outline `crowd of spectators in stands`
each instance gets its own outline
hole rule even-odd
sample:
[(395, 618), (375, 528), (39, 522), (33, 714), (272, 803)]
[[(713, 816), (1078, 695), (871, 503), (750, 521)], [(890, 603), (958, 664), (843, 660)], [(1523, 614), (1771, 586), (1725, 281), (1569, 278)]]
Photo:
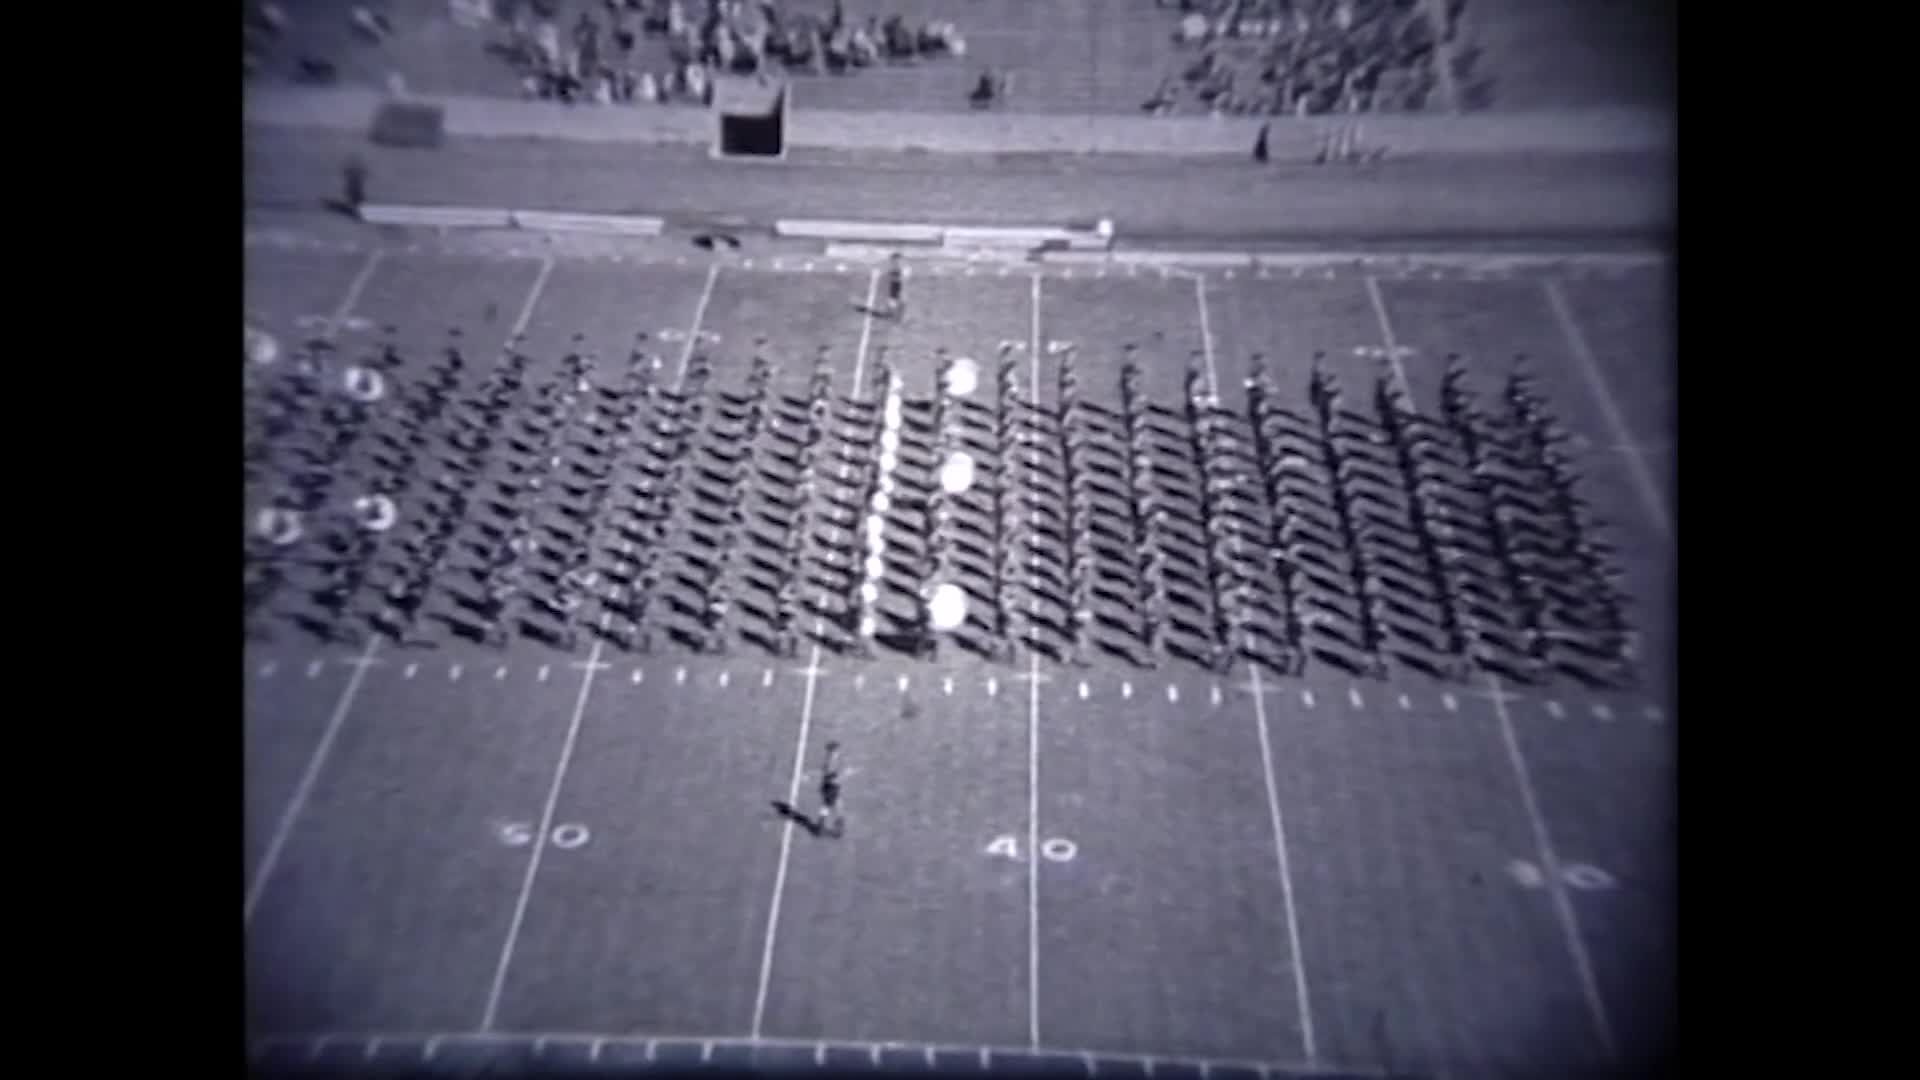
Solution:
[[(243, 69), (249, 77), (256, 72), (261, 62), (260, 57), (278, 40), (283, 37), (291, 24), (284, 8), (270, 0), (265, 0), (248, 9), (243, 22)], [(347, 21), (356, 38), (364, 42), (377, 43), (387, 38), (394, 30), (386, 14), (366, 5), (353, 5), (347, 15)], [(314, 82), (331, 82), (336, 76), (336, 65), (322, 58), (304, 54), (298, 56), (297, 71), (302, 80)]]
[[(953, 23), (938, 20), (912, 26), (900, 15), (849, 21), (839, 0), (788, 3), (784, 0), (448, 0), (458, 22), (491, 24), (489, 49), (512, 63), (525, 97), (574, 103), (708, 102), (718, 74), (839, 73), (932, 57), (965, 57), (968, 44)], [(1491, 83), (1473, 71), (1480, 50), (1463, 41), (1464, 0), (1161, 0), (1155, 6), (1176, 15), (1172, 38), (1182, 52), (1142, 109), (1157, 116), (1186, 111), (1258, 115), (1409, 112), (1431, 107), (1450, 73), (1461, 106), (1484, 105)], [(287, 21), (275, 3), (257, 4), (248, 21), (250, 71), (254, 38), (276, 37)], [(977, 109), (1006, 99), (1007, 76), (982, 70), (967, 99)], [(373, 7), (355, 6), (350, 17), (357, 36), (375, 42), (393, 33), (389, 22)], [(333, 65), (302, 57), (301, 77), (330, 82)], [(640, 48), (650, 38), (665, 47)]]
[[(778, 0), (599, 0), (605, 10), (581, 9), (564, 34), (559, 20), (560, 0), (505, 0), (495, 18), (504, 26), (504, 38), (494, 48), (516, 65), (527, 97), (606, 103), (709, 100), (714, 75), (782, 72), (837, 73), (923, 57), (965, 56), (966, 42), (953, 24), (939, 20), (912, 27), (899, 15), (858, 23), (847, 20), (839, 0), (825, 17), (809, 12), (784, 12)], [(671, 67), (661, 71), (646, 70), (635, 54), (642, 37), (665, 39)]]
[[(967, 43), (953, 22), (938, 20), (912, 25), (902, 16), (848, 20), (839, 0), (827, 12), (814, 0), (807, 12), (783, 8), (782, 0), (449, 0), (450, 14), (463, 26), (492, 25), (489, 50), (511, 62), (526, 97), (569, 102), (623, 103), (686, 100), (706, 103), (716, 74), (773, 72), (846, 73), (883, 64), (966, 55)], [(268, 41), (281, 37), (289, 24), (285, 11), (269, 0), (251, 7), (245, 23), (247, 72), (252, 74)], [(357, 36), (371, 42), (391, 36), (393, 25), (374, 7), (360, 5), (348, 15)], [(330, 82), (336, 77), (332, 62), (302, 55), (297, 72), (305, 81)], [(639, 47), (645, 38), (664, 41), (666, 56)]]
[(1441, 57), (1451, 50), (1456, 78), (1467, 83), (1478, 51), (1457, 45), (1466, 0), (1446, 0), (1439, 34), (1420, 0), (1155, 0), (1160, 7), (1179, 9), (1181, 16), (1173, 36), (1179, 45), (1200, 49), (1198, 58), (1181, 62), (1142, 108), (1159, 116), (1197, 107), (1219, 113), (1272, 115), (1418, 111), (1428, 105), (1440, 82)]

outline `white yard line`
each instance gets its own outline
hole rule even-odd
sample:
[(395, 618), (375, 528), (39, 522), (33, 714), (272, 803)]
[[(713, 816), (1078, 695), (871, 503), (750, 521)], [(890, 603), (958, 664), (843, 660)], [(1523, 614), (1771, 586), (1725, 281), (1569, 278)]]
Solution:
[(596, 640), (586, 665), (567, 733), (545, 803), (504, 945), (496, 967), (480, 1027), (483, 1032), (493, 1031), (506, 979), (553, 823), (568, 768), (575, 749), (591, 688), (597, 673), (604, 666), (600, 661), (604, 642)]
[(526, 300), (509, 332), (507, 341), (511, 342), (524, 333), (539, 299), (542, 295), (555, 264), (552, 256), (542, 257), (540, 268)]
[[(343, 690), (320, 741), (280, 819), (244, 900), (243, 927), (249, 925), (298, 818), (311, 794), (345, 718), (363, 682), (365, 673), (375, 660), (380, 647), (380, 636), (375, 632), (354, 664), (355, 669)], [(366, 285), (383, 259), (383, 250), (375, 249), (354, 277), (322, 336), (327, 341), (333, 339), (356, 305)]]
[(1310, 1065), (1319, 1061), (1291, 878), (1288, 846), (1277, 794), (1277, 785), (1272, 764), (1273, 758), (1259, 665), (1253, 664), (1251, 670), (1251, 679), (1268, 805), (1282, 887), (1288, 937), (1306, 1059)]
[[(1029, 1045), (1037, 1048), (1041, 1044), (1039, 999), (1040, 983), (1038, 866), (1040, 861), (1038, 816), (1039, 810), (1039, 659), (1037, 653), (1030, 656), (1029, 681), (1028, 739), (1028, 934)], [(1030, 393), (1033, 407), (1038, 408), (1040, 393), (1041, 309), (1041, 276), (1035, 273), (1031, 280), (1030, 371)], [(1031, 524), (1037, 529), (1039, 522), (1037, 501)], [(1034, 607), (1037, 613), (1037, 600), (1035, 596)]]
[(1379, 326), (1390, 364), (1400, 389), (1410, 404), (1416, 404), (1412, 388), (1402, 365), (1400, 348), (1376, 277), (1369, 276), (1365, 279), (1369, 298)]
[(1211, 333), (1209, 311), (1206, 296), (1204, 275), (1195, 275), (1193, 279), (1199, 314), (1208, 383), (1208, 392), (1210, 397), (1217, 401), (1219, 397), (1219, 390), (1213, 341)]
[[(750, 1037), (758, 1041), (762, 1036), (766, 1002), (769, 990), (785, 883), (790, 859), (795, 823), (790, 819), (783, 823), (780, 852), (764, 938)], [(805, 670), (806, 680), (800, 724), (789, 788), (788, 804), (795, 807), (798, 803), (820, 666), (821, 649), (817, 642), (811, 649), (809, 663)], [(877, 268), (871, 272), (852, 382), (852, 394), (858, 395), (866, 354), (870, 343), (873, 306), (877, 293), (880, 272)]]
[(338, 334), (341, 324), (349, 317), (352, 310), (357, 304), (366, 284), (384, 257), (384, 250), (377, 249), (370, 253), (365, 263), (350, 284), (347, 293), (331, 318), (324, 336), (328, 341)]
[(1039, 662), (1036, 655), (1030, 657), (1028, 727), (1028, 812), (1029, 816), (1028, 845), (1028, 966), (1029, 1044), (1034, 1047), (1040, 1046), (1039, 980), (1040, 976), (1038, 867), (1039, 863), (1038, 789)]
[[(583, 675), (567, 733), (543, 809), (538, 833), (533, 838), (532, 850), (488, 996), (479, 1030), (492, 1032), (514, 953), (553, 826), (553, 820), (576, 745), (592, 686), (599, 670), (609, 666), (601, 662), (605, 641), (597, 638), (583, 667)], [(552, 255), (543, 258), (539, 276), (511, 331), (510, 338), (517, 338), (526, 328), (555, 263)], [(678, 378), (683, 381), (687, 363), (697, 336), (718, 269), (717, 262), (711, 269), (697, 307), (688, 338), (688, 346), (681, 359)]]
[(1673, 540), (1672, 527), (1662, 495), (1640, 447), (1627, 425), (1582, 331), (1556, 282), (1549, 280), (1543, 284), (1546, 295), (1569, 346), (1580, 365), (1618, 443), (1626, 455), (1649, 518), (1667, 543)]
[(1506, 696), (1497, 677), (1489, 675), (1488, 680), (1505, 747), (1516, 776), (1550, 894), (1597, 1034), (1609, 1061), (1616, 1057), (1616, 1046), (1608, 1013), (1598, 987), (1580, 929), (1578, 919), (1560, 875), (1560, 864), (1543, 816), (1538, 806), (1525, 757), (1520, 748), (1505, 702)]
[(864, 364), (870, 341), (874, 307), (877, 297), (877, 290), (880, 279), (880, 270), (876, 267), (870, 273), (869, 287), (863, 311), (863, 318), (850, 394), (857, 399), (860, 395), (864, 370)]
[[(1553, 853), (1549, 833), (1535, 796), (1527, 763), (1515, 736), (1505, 703), (1505, 694), (1497, 678), (1489, 676), (1489, 683), (1509, 758), (1519, 784), (1524, 810), (1532, 828), (1567, 943), (1580, 979), (1598, 1035), (1609, 1057), (1613, 1057), (1615, 1049), (1610, 1023), (1591, 971), (1591, 966), (1578, 926), (1577, 918), (1557, 876), (1558, 863)], [(1377, 281), (1369, 275), (1367, 285), (1385, 345), (1396, 375), (1411, 403), (1413, 395), (1400, 365), (1398, 344)]]
[[(1219, 406), (1219, 389), (1210, 324), (1210, 319), (1205, 290), (1205, 274), (1195, 274), (1193, 278), (1203, 343), (1203, 351), (1208, 383), (1208, 395), (1214, 406)], [(1229, 532), (1228, 536), (1230, 547), (1237, 556), (1243, 548), (1238, 532)], [(1201, 460), (1205, 461), (1203, 449)]]
[[(750, 1037), (756, 1040), (761, 1038), (778, 932), (781, 908), (795, 825), (789, 818), (783, 823), (780, 852), (764, 938)], [(805, 670), (806, 680), (800, 724), (789, 788), (788, 805), (797, 806), (804, 770), (811, 720), (819, 673), (820, 646), (816, 642), (811, 651), (809, 665)]]
[(245, 899), (243, 926), (249, 925), (266, 887), (282, 855), (291, 832), (311, 793), (324, 766), (336, 737), (364, 679), (365, 673), (373, 663), (381, 641), (379, 634), (373, 634), (359, 658), (355, 662), (355, 667), (330, 717), (327, 727), (278, 823), (268, 848), (258, 867)]
[(711, 265), (695, 310), (691, 327), (686, 336), (686, 343), (680, 359), (675, 381), (676, 389), (683, 384), (688, 365), (696, 347), (706, 311), (720, 270), (720, 264), (716, 261)]

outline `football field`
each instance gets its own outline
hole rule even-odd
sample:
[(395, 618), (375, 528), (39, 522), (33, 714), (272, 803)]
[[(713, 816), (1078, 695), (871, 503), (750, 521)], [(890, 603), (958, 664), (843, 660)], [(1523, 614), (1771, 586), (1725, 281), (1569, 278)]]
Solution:
[[(372, 237), (335, 247), (256, 243), (247, 248), (248, 317), (288, 343), (327, 333), (346, 354), (394, 342), (410, 365), (433, 358), (456, 327), (468, 357), (491, 358), (514, 336), (539, 366), (581, 349), (618, 364), (640, 333), (681, 370), (696, 353), (734, 385), (757, 353), (774, 362), (776, 389), (799, 391), (821, 349), (849, 388), (885, 363), (918, 395), (932, 393), (936, 350), (984, 359), (1017, 342), (1046, 387), (1067, 344), (1092, 382), (1111, 383), (1125, 347), (1137, 346), (1154, 396), (1179, 397), (1188, 359), (1198, 356), (1227, 409), (1243, 409), (1252, 356), (1289, 395), (1303, 395), (1314, 354), (1353, 389), (1395, 369), (1421, 412), (1437, 412), (1443, 360), (1457, 352), (1491, 393), (1523, 352), (1576, 445), (1583, 489), (1622, 555), (1642, 662), (1632, 690), (1442, 681), (1399, 670), (1375, 680), (1315, 664), (1293, 679), (1251, 669), (991, 661), (951, 649), (934, 659), (658, 650), (643, 654), (591, 639), (569, 651), (518, 641), (501, 650), (453, 639), (419, 650), (384, 640), (325, 645), (292, 631), (250, 644), (246, 659), (246, 892), (250, 1032), (258, 1058), (279, 1063), (498, 1058), (672, 1064), (807, 1061), (847, 1068), (1006, 1060), (1083, 1075), (1550, 1073), (1641, 1062), (1670, 1036), (1674, 862), (1673, 562), (1674, 386), (1670, 269), (1368, 263), (1309, 258), (1252, 272), (916, 261), (907, 319), (873, 318), (874, 266), (802, 254), (765, 257), (490, 251)], [(845, 747), (845, 836), (816, 838), (770, 812), (768, 802), (806, 790), (827, 740)]]

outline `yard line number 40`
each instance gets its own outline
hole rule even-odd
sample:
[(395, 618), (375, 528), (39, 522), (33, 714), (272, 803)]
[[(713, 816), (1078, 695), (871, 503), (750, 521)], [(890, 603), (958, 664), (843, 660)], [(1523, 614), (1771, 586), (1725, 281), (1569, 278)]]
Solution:
[[(1061, 837), (1050, 837), (1039, 844), (1041, 856), (1050, 861), (1062, 863), (1071, 862), (1077, 855), (1077, 847), (1072, 841)], [(1011, 834), (1003, 834), (997, 837), (985, 848), (985, 854), (1018, 862), (1022, 860), (1019, 838)]]

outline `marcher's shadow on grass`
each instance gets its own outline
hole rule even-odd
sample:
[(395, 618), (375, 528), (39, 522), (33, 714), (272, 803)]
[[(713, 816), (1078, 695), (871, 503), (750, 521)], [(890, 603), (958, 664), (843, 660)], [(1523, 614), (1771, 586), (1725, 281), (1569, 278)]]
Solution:
[(783, 800), (773, 800), (771, 804), (776, 813), (780, 816), (800, 826), (814, 836), (822, 836), (822, 826), (819, 821), (806, 815)]

